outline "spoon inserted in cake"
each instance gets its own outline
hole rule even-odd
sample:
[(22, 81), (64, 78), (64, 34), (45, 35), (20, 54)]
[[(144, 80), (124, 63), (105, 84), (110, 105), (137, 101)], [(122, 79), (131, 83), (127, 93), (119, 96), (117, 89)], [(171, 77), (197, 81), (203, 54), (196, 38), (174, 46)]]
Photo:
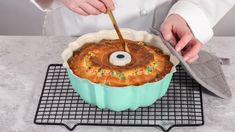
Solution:
[(118, 26), (114, 16), (111, 10), (108, 10), (107, 12), (109, 16), (110, 20), (111, 19), (113, 26), (114, 27), (116, 32), (117, 32), (119, 38), (123, 46), (124, 51), (130, 53), (129, 49), (128, 48), (127, 44), (124, 40)]

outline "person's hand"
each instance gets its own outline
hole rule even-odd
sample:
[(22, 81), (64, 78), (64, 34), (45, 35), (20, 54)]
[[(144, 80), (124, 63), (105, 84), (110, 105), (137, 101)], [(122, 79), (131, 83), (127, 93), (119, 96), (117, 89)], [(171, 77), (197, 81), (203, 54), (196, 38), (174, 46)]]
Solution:
[(107, 12), (107, 9), (113, 10), (114, 8), (114, 4), (112, 0), (62, 0), (63, 4), (68, 8), (76, 13), (77, 13), (84, 16), (92, 15), (96, 15)]
[(176, 50), (182, 54), (184, 59), (187, 63), (191, 63), (195, 61), (199, 58), (198, 54), (202, 46), (202, 43), (194, 37), (194, 36), (191, 30), (184, 19), (180, 16), (176, 14), (173, 14), (169, 16), (168, 17), (162, 24), (160, 28), (160, 31), (164, 38), (166, 40), (174, 46)]

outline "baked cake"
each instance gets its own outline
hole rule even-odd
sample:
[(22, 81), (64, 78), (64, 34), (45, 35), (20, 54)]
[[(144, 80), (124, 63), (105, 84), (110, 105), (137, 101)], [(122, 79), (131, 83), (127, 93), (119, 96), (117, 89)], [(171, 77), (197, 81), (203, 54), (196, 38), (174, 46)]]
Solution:
[(141, 85), (145, 83), (158, 81), (162, 79), (166, 74), (170, 72), (173, 65), (169, 59), (170, 57), (162, 52), (162, 50), (156, 47), (148, 45), (141, 41), (137, 41), (125, 40), (126, 42), (132, 58), (131, 62), (124, 66), (118, 66), (114, 65), (109, 62), (109, 58), (112, 53), (118, 51), (122, 51), (122, 45), (118, 39), (114, 40), (103, 40), (97, 43), (87, 43), (83, 45), (79, 50), (74, 51), (73, 55), (68, 61), (69, 66), (74, 74), (82, 78), (85, 78), (95, 83), (102, 83), (111, 86), (117, 86), (119, 87), (131, 85)]

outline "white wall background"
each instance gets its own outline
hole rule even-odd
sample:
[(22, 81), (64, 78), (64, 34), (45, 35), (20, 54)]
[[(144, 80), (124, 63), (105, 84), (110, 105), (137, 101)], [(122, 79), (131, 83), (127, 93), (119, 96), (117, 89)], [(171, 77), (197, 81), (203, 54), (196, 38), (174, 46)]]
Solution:
[(42, 31), (43, 20), (44, 18), (44, 13), (39, 10), (28, 0), (0, 0), (0, 35), (40, 35)]
[[(44, 16), (45, 14), (36, 8), (33, 4), (28, 1), (30, 0), (0, 0), (0, 35), (41, 35)], [(235, 36), (235, 7), (229, 12), (228, 12), (224, 18), (214, 27), (215, 35), (220, 36)]]

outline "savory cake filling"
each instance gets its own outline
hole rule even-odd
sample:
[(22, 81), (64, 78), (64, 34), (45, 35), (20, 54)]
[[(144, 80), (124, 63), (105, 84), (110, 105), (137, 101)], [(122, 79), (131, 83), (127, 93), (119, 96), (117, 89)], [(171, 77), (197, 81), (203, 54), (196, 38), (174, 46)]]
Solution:
[(74, 52), (72, 57), (67, 61), (70, 67), (74, 74), (82, 78), (85, 78), (95, 83), (102, 83), (111, 86), (119, 86), (117, 87), (132, 85), (141, 85), (148, 82), (152, 82), (157, 81), (163, 78), (166, 74), (170, 72), (173, 65), (169, 60), (169, 56), (164, 54), (159, 48), (152, 46), (148, 45), (141, 41), (137, 41), (125, 40), (127, 44), (131, 57), (131, 62), (123, 66), (119, 66), (111, 64), (109, 60), (110, 55), (114, 52), (123, 50), (120, 42), (117, 38), (117, 40), (103, 40), (97, 43), (88, 43), (84, 44), (81, 48)]

